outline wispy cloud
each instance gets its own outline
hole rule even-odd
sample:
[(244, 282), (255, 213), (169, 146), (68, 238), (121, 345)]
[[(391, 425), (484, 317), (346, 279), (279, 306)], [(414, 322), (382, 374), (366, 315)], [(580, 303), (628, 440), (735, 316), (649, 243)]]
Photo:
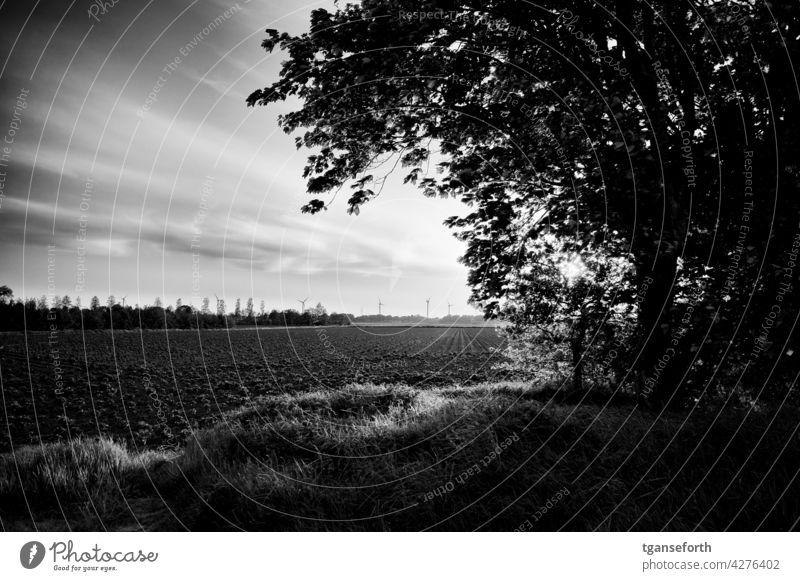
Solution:
[(277, 116), (294, 106), (290, 101), (270, 108), (246, 108), (245, 96), (276, 78), (284, 55), (265, 53), (259, 46), (267, 26), (298, 32), (306, 29), (311, 8), (332, 5), (331, 1), (301, 6), (290, 0), (259, 3), (240, 2), (240, 9), (206, 33), (202, 29), (232, 6), (221, 0), (190, 4), (169, 0), (148, 5), (121, 1), (94, 23), (78, 5), (58, 24), (67, 7), (53, 0), (40, 2), (12, 52), (11, 47), (31, 5), (5, 2), (0, 10), (0, 46), (9, 57), (0, 92), (5, 111), (21, 87), (30, 88), (31, 100), (13, 151), (0, 218), (3, 282), (34, 296), (46, 288), (46, 245), (55, 243), (58, 255), (58, 279), (63, 293), (74, 294), (78, 248), (86, 256), (87, 278), (85, 294), (137, 292), (142, 303), (158, 296), (187, 296), (193, 269), (201, 265), (203, 293), (223, 292), (282, 300), (283, 294), (309, 294), (354, 312), (379, 293), (401, 313), (420, 302), (414, 293), (435, 294), (466, 302), (465, 271), (456, 261), (463, 248), (440, 224), (445, 217), (461, 210), (453, 201), (429, 200), (396, 181), (357, 218), (346, 214), (343, 200), (318, 216), (301, 215), (299, 208), (307, 199), (302, 170), (308, 152), (295, 150), (293, 138), (277, 127)]

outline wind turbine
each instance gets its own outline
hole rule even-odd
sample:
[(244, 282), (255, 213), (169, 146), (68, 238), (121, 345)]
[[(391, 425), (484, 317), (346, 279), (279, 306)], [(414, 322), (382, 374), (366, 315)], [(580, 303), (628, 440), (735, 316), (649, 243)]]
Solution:
[(381, 315), (382, 313), (382, 306), (384, 306), (383, 302), (382, 304), (380, 297), (379, 299), (378, 302), (378, 310), (379, 310), (378, 314)]
[(301, 314), (305, 313), (305, 304), (309, 297), (304, 298), (306, 299), (300, 300), (298, 298), (297, 302), (301, 303), (302, 311), (301, 309)]
[(427, 299), (426, 300), (426, 319), (430, 318), (429, 317), (429, 312), (430, 298), (429, 298)]

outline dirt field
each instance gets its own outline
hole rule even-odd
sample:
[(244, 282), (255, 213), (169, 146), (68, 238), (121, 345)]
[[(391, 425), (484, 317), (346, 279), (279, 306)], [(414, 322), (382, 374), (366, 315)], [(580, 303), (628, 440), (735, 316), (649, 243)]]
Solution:
[(475, 383), (497, 378), (492, 368), (502, 341), (494, 328), (394, 327), (276, 328), (224, 330), (194, 330), (98, 332), (12, 333), (0, 334), (0, 375), (4, 408), (2, 448), (78, 436), (112, 436), (143, 447), (179, 446), (191, 429), (215, 424), (225, 412), (240, 407), (256, 396), (341, 388), (352, 383), (402, 383), (417, 387)]

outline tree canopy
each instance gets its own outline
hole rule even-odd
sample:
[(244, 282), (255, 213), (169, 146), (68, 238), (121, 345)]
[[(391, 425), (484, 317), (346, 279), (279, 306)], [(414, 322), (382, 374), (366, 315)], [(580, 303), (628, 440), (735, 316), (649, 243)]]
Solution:
[(295, 36), (269, 28), (262, 47), (286, 51), (280, 78), (249, 95), (248, 105), (265, 105), (289, 98), (299, 99), (299, 108), (279, 118), (285, 132), (299, 132), (296, 145), (310, 150), (304, 175), (313, 198), (302, 209), (313, 214), (329, 207), (339, 191), (348, 187), (347, 210), (354, 213), (381, 192), (386, 174), (398, 168), (428, 196), (455, 196), (471, 208), (467, 216), (446, 222), (467, 245), (462, 261), (469, 267), (473, 301), (489, 316), (502, 316), (508, 307), (509, 292), (537, 255), (529, 241), (547, 234), (574, 241), (576, 248), (604, 249), (609, 255), (631, 257), (638, 331), (630, 337), (637, 380), (657, 402), (704, 394), (730, 361), (789, 373), (794, 366), (774, 367), (784, 353), (791, 352), (798, 300), (783, 288), (797, 284), (796, 256), (800, 239), (798, 183), (798, 85), (795, 63), (800, 32), (800, 5), (756, 0), (548, 1), (365, 0), (311, 13), (309, 32)]

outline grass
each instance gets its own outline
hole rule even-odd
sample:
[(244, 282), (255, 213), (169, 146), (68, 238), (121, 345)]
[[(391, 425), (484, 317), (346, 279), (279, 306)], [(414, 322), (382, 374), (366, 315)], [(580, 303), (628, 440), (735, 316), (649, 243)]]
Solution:
[(109, 440), (86, 439), (24, 448), (0, 457), (0, 519), (5, 530), (385, 530), (559, 530), (786, 530), (795, 528), (800, 512), (800, 441), (797, 434), (797, 410), (751, 413), (740, 410), (659, 416), (624, 401), (605, 406), (596, 395), (590, 404), (553, 403), (552, 393), (512, 383), (419, 390), (403, 386), (352, 385), (342, 390), (264, 397), (228, 416), (224, 424), (198, 432), (178, 453), (136, 451)]

